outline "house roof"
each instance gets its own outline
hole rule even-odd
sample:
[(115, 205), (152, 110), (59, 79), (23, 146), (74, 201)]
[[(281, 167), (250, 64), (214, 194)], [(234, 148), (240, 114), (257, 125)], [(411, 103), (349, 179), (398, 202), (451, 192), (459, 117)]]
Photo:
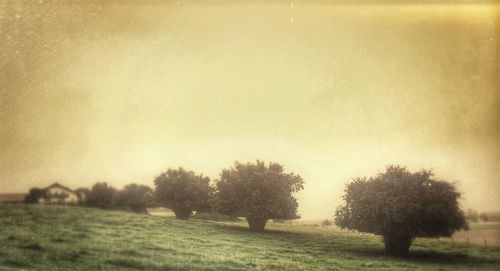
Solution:
[(58, 187), (65, 190), (72, 192), (74, 192), (73, 190), (66, 187), (56, 182), (51, 185), (45, 188), (44, 190), (47, 190), (51, 188)]

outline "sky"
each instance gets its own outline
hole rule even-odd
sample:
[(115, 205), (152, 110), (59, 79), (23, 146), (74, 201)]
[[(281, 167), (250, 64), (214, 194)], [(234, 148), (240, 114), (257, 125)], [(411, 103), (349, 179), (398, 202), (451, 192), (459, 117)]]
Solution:
[(153, 179), (166, 169), (180, 166), (216, 179), (221, 169), (230, 167), (236, 161), (271, 161), (283, 164), (286, 170), (300, 174), (305, 182), (304, 190), (298, 194), (300, 215), (307, 219), (329, 218), (342, 201), (344, 186), (354, 177), (373, 176), (390, 164), (406, 165), (410, 170), (432, 169), (436, 178), (455, 183), (462, 194), (461, 207), (484, 211), (500, 211), (500, 156), (499, 25), (500, 5), (465, 1), (457, 5), (449, 2), (387, 1), (374, 4), (363, 1), (347, 4), (342, 1), (116, 1), (0, 1), (0, 193), (25, 192), (32, 187), (43, 187), (57, 181), (71, 188), (88, 187), (99, 181), (105, 181), (118, 188), (132, 182), (153, 186)]

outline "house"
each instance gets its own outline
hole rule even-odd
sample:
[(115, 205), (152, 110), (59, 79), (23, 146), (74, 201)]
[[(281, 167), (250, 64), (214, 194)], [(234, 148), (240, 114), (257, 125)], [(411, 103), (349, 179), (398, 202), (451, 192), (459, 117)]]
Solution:
[(78, 203), (80, 203), (81, 204), (86, 202), (88, 195), (90, 192), (91, 191), (87, 188), (81, 188), (74, 190), (78, 197)]
[(79, 201), (79, 197), (78, 193), (56, 182), (43, 190), (43, 196), (38, 199), (38, 203), (55, 204), (77, 204)]

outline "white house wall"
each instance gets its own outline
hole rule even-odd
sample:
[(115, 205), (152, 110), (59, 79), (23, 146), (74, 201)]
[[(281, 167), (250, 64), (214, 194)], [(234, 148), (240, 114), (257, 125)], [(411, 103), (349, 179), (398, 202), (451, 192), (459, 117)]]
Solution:
[(76, 193), (59, 187), (51, 187), (46, 190), (47, 196), (47, 201), (43, 200), (39, 201), (42, 203), (59, 203), (59, 198), (55, 197), (55, 195), (66, 194), (67, 196), (68, 197), (64, 198), (64, 203), (69, 203), (69, 204), (78, 202), (78, 197)]

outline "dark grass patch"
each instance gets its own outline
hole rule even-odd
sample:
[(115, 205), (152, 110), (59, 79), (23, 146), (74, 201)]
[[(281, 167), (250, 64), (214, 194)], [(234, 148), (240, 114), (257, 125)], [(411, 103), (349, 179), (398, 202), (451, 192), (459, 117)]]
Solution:
[(42, 246), (41, 245), (34, 241), (28, 240), (25, 240), (20, 243), (17, 247), (21, 249), (30, 250), (43, 250)]
[(354, 250), (352, 249), (344, 249), (344, 251), (362, 258), (368, 257), (375, 258), (384, 258), (388, 260), (396, 260), (402, 262), (407, 262), (431, 264), (448, 264), (446, 265), (469, 264), (473, 263), (476, 264), (500, 264), (500, 257), (497, 259), (489, 259), (479, 258), (460, 252), (442, 252), (434, 251), (410, 250), (408, 256), (404, 257), (395, 257), (387, 255), (383, 248), (378, 249), (374, 248), (362, 248)]
[(155, 270), (162, 271), (171, 271), (175, 270), (172, 266), (168, 265), (163, 265), (159, 267)]
[(191, 219), (200, 220), (210, 221), (225, 222), (237, 222), (244, 221), (238, 217), (234, 217), (215, 213), (211, 213), (201, 212), (197, 213), (192, 216), (191, 215)]
[(131, 258), (116, 258), (114, 259), (110, 259), (106, 261), (106, 263), (119, 267), (120, 267), (143, 270), (150, 270), (155, 268), (151, 264), (147, 264), (135, 259)]
[[(2, 260), (1, 264), (8, 267), (17, 268), (27, 268), (31, 266), (27, 263), (23, 261), (14, 259), (8, 259), (3, 261)], [(2, 266), (0, 266), (0, 270), (2, 270)]]
[(89, 238), (89, 234), (82, 232), (75, 232), (70, 234), (71, 237), (77, 239), (84, 239)]
[(58, 261), (64, 261), (74, 263), (77, 261), (79, 261), (82, 257), (83, 256), (88, 254), (88, 252), (84, 250), (78, 250), (74, 251), (64, 251), (56, 253), (54, 253), (50, 255), (50, 259)]
[(405, 259), (410, 261), (419, 262), (433, 263), (456, 264), (466, 264), (470, 263), (479, 264), (496, 264), (500, 266), (500, 256), (496, 259), (484, 259), (475, 257), (462, 252), (450, 252), (426, 251), (418, 250), (414, 251), (410, 251), (409, 255)]
[(250, 237), (255, 237), (256, 235), (276, 237), (291, 238), (308, 238), (313, 235), (310, 233), (295, 232), (286, 230), (275, 229), (271, 229), (267, 228), (261, 232), (256, 232), (250, 231), (247, 225), (222, 224), (218, 223), (206, 223), (207, 227), (209, 225), (215, 228), (236, 233), (243, 233)]
[[(182, 266), (167, 264), (162, 264), (153, 269), (156, 271), (186, 271), (194, 269), (186, 266)], [(207, 266), (205, 266), (205, 269), (207, 269)], [(223, 270), (225, 269), (221, 269), (219, 270)]]
[(71, 240), (60, 237), (55, 237), (57, 238), (53, 238), (52, 237), (51, 242), (56, 243), (69, 243), (73, 241)]
[(158, 245), (151, 245), (147, 246), (142, 246), (143, 249), (156, 251), (167, 252), (177, 252), (177, 250), (172, 248), (160, 246)]
[(125, 250), (121, 250), (119, 253), (123, 255), (132, 256), (139, 256), (143, 255), (142, 253), (134, 249), (123, 249)]
[(195, 258), (200, 256), (199, 254), (187, 251), (174, 251), (176, 252), (172, 252), (170, 253), (174, 256), (178, 256), (191, 258), (195, 259)]

